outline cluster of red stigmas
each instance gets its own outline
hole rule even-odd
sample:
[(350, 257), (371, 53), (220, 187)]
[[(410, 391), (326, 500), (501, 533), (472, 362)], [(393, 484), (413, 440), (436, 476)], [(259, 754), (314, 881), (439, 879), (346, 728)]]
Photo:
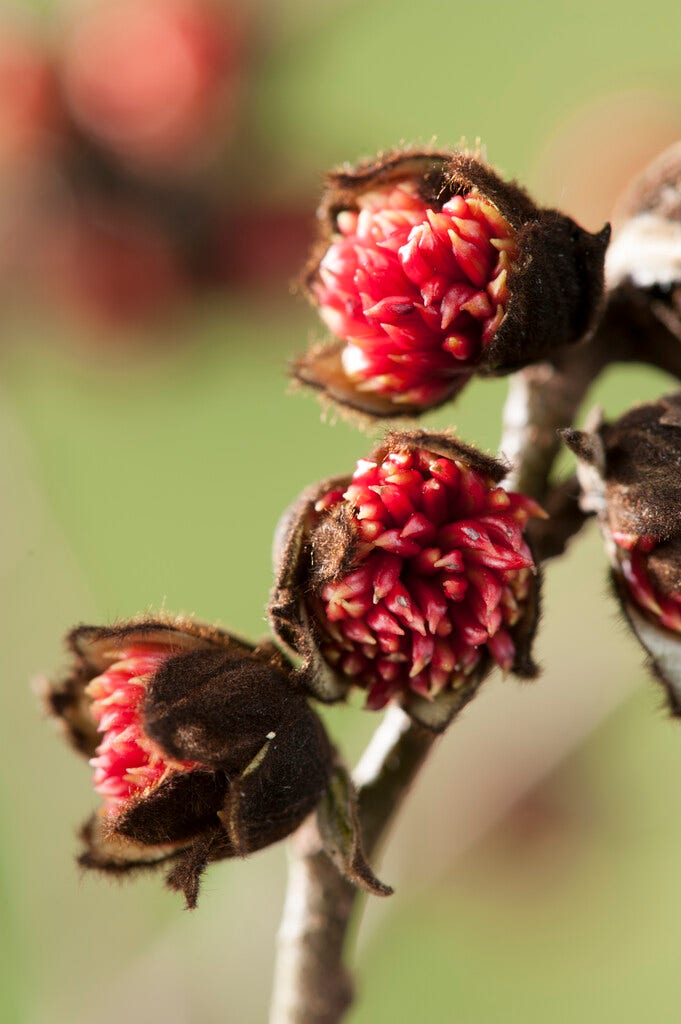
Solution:
[(649, 575), (646, 564), (647, 555), (654, 549), (659, 541), (650, 537), (636, 537), (626, 534), (616, 533), (612, 536), (620, 550), (620, 563), (631, 594), (638, 605), (650, 614), (668, 629), (681, 632), (681, 593), (662, 594), (654, 585)]
[(168, 648), (161, 645), (139, 644), (122, 651), (121, 658), (89, 683), (85, 691), (92, 701), (90, 710), (100, 732), (105, 735), (90, 763), (95, 769), (93, 782), (95, 790), (105, 798), (105, 805), (109, 813), (116, 813), (124, 803), (156, 786), (174, 771), (195, 769), (196, 763), (171, 760), (144, 732), (141, 720), (141, 705), (149, 678), (169, 656)]
[(496, 208), (475, 192), (449, 199), (439, 210), (428, 206), (411, 185), (404, 183), (365, 193), (358, 201), (359, 211), (344, 210), (337, 216), (337, 234), (321, 262), (314, 290), (322, 317), (335, 335), (347, 342), (342, 357), (344, 372), (362, 390), (385, 394), (397, 403), (429, 405), (451, 394), (454, 380), (463, 385), (504, 318), (508, 297), (508, 274), (517, 251), (513, 230)]
[(503, 490), (471, 466), (418, 449), (391, 452), (379, 463), (361, 460), (348, 489), (330, 491), (314, 507), (318, 517), (341, 502), (349, 503), (361, 538), (360, 565), (345, 577), (324, 586), (310, 608), (323, 633), (322, 652), (329, 663), (353, 683), (368, 690), (368, 707), (380, 709), (395, 695), (411, 690), (431, 698), (446, 687), (462, 687), (486, 650), (505, 671), (511, 668), (516, 650), (509, 630), (520, 618), (535, 563), (522, 534), (528, 519), (543, 512), (533, 499)]

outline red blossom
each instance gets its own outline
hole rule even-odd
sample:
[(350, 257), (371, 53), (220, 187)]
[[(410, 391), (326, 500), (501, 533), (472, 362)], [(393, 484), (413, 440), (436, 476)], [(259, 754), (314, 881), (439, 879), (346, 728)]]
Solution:
[(341, 700), (352, 685), (366, 690), (369, 709), (379, 709), (395, 699), (415, 718), (438, 732), (470, 700), (494, 663), (527, 678), (537, 674), (529, 651), (537, 617), (538, 581), (534, 559), (524, 535), (529, 518), (545, 515), (535, 500), (500, 487), (507, 467), (448, 436), (418, 432), (389, 434), (369, 458), (360, 460), (353, 475), (309, 488), (282, 519), (276, 543), (277, 578), (270, 606), (270, 620), (279, 639), (303, 658), (302, 681), (320, 700)]
[(362, 542), (358, 568), (326, 584), (310, 601), (312, 613), (323, 632), (322, 652), (328, 661), (353, 683), (368, 690), (367, 706), (380, 709), (394, 696), (410, 689), (430, 699), (445, 688), (462, 687), (486, 650), (506, 672), (514, 663), (515, 645), (508, 630), (518, 623), (535, 564), (522, 533), (530, 516), (542, 514), (533, 500), (495, 486), (495, 482), (462, 461), (441, 458), (422, 448), (409, 451), (391, 451), (379, 462), (361, 460), (345, 492), (331, 491), (317, 502), (315, 510), (319, 518), (345, 501), (349, 507)]
[(637, 604), (664, 627), (677, 632), (681, 632), (681, 590), (671, 590), (664, 592), (656, 582), (649, 571), (648, 562), (649, 557), (659, 546), (658, 541), (651, 537), (634, 538), (630, 535), (612, 534), (618, 549), (619, 563), (630, 595)]
[(96, 791), (104, 797), (108, 812), (113, 815), (130, 800), (159, 785), (173, 773), (199, 767), (198, 762), (174, 760), (144, 732), (142, 720), (142, 706), (149, 681), (171, 653), (166, 644), (136, 644), (123, 650), (120, 658), (87, 685), (85, 692), (92, 701), (90, 709), (98, 730), (104, 734), (90, 763), (95, 769), (93, 784)]
[(353, 167), (345, 165), (329, 174), (318, 211), (319, 239), (303, 276), (308, 293), (336, 338), (316, 344), (293, 364), (293, 377), (342, 407), (376, 417), (421, 413), (456, 396), (473, 374), (500, 375), (551, 357), (556, 350), (582, 339), (594, 328), (603, 300), (603, 262), (609, 227), (592, 236), (559, 211), (539, 208), (520, 186), (505, 180), (479, 158), (464, 151), (394, 151)]
[(437, 210), (419, 195), (413, 183), (405, 182), (376, 189), (359, 197), (356, 210), (344, 210), (337, 216), (337, 232), (319, 266), (318, 277), (312, 288), (324, 320), (335, 335), (347, 343), (342, 354), (343, 370), (360, 391), (386, 394), (397, 404), (425, 407), (436, 404), (466, 383), (483, 350), (488, 346), (504, 318), (508, 296), (508, 275), (517, 252), (514, 231), (494, 206), (477, 193), (453, 196)]

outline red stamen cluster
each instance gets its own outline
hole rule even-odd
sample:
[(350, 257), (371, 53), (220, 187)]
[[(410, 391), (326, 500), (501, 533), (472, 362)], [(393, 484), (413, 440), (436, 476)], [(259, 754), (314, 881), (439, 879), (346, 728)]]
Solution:
[(350, 504), (360, 540), (359, 566), (342, 578), (326, 584), (310, 601), (312, 613), (323, 632), (322, 653), (338, 672), (368, 691), (367, 706), (381, 709), (394, 695), (412, 690), (431, 699), (445, 687), (461, 687), (487, 651), (506, 672), (513, 664), (516, 647), (509, 631), (520, 619), (535, 564), (522, 532), (529, 518), (543, 513), (534, 500), (501, 489), (493, 480), (466, 464), (417, 448), (390, 453), (378, 463), (361, 460), (348, 488), (329, 491), (314, 507), (318, 517), (343, 502)]
[(514, 231), (496, 208), (474, 191), (465, 196), (453, 196), (438, 210), (428, 205), (408, 182), (367, 192), (358, 199), (359, 210), (345, 210), (337, 216), (337, 235), (320, 264), (314, 290), (322, 316), (332, 332), (347, 343), (342, 356), (344, 371), (360, 390), (387, 395), (397, 403), (429, 406), (451, 395), (453, 380), (463, 387), (485, 347), (491, 342), (505, 315), (508, 298), (508, 274), (517, 251)]
[(664, 594), (654, 585), (647, 568), (647, 557), (659, 542), (653, 537), (639, 537), (617, 532), (612, 535), (619, 550), (621, 567), (631, 595), (637, 604), (656, 619), (665, 627), (674, 631), (681, 632), (681, 592)]
[(92, 700), (91, 713), (100, 732), (105, 735), (90, 763), (94, 768), (94, 789), (105, 798), (106, 810), (113, 815), (133, 797), (146, 793), (166, 779), (171, 773), (190, 770), (197, 767), (197, 763), (176, 761), (166, 755), (144, 732), (141, 719), (141, 706), (149, 680), (170, 654), (167, 646), (151, 644), (139, 644), (124, 650), (122, 658), (88, 684), (86, 692)]

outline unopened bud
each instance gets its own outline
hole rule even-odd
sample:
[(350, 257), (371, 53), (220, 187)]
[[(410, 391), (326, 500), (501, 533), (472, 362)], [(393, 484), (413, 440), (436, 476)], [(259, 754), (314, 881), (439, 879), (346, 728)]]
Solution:
[(652, 659), (653, 667), (666, 686), (674, 712), (681, 713), (681, 501), (681, 395), (677, 394), (632, 409), (613, 424), (600, 423), (591, 431), (564, 431), (564, 439), (577, 456), (585, 510), (597, 512), (612, 567), (615, 587), (634, 632)]
[(273, 648), (257, 649), (218, 630), (186, 620), (144, 620), (113, 628), (79, 627), (68, 636), (75, 663), (71, 676), (46, 691), (47, 706), (63, 723), (69, 737), (94, 767), (94, 787), (104, 802), (82, 831), (85, 847), (80, 864), (116, 874), (165, 863), (173, 866), (168, 885), (184, 892), (188, 905), (195, 906), (200, 875), (207, 862), (251, 853), (290, 834), (317, 805), (326, 788), (331, 767), (331, 749), (322, 725), (300, 691), (290, 686), (290, 670)]

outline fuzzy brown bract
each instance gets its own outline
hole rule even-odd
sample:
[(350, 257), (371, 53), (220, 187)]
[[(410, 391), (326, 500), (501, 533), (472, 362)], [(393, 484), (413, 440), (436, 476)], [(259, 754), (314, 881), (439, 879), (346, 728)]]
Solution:
[(600, 331), (613, 358), (655, 365), (681, 380), (681, 205), (681, 143), (677, 142), (655, 158), (630, 185), (615, 207), (615, 233), (606, 258), (607, 306)]
[(681, 532), (681, 522), (678, 515), (681, 500), (681, 394), (671, 394), (655, 402), (634, 407), (612, 424), (601, 423), (592, 431), (563, 431), (564, 440), (592, 475), (593, 484), (586, 487), (587, 499), (598, 501), (594, 492), (600, 488), (610, 530), (642, 536), (651, 536), (657, 539), (670, 539)]
[(681, 714), (681, 521), (678, 513), (681, 506), (681, 394), (677, 393), (633, 408), (611, 424), (599, 422), (589, 431), (564, 431), (564, 440), (578, 457), (583, 507), (598, 514), (612, 569), (613, 589), (632, 629), (648, 655), (653, 672), (666, 688), (672, 713)]
[[(314, 810), (327, 786), (332, 760), (331, 747), (320, 720), (309, 707), (303, 693), (292, 685), (290, 666), (270, 644), (255, 647), (220, 630), (185, 619), (144, 619), (110, 628), (80, 626), (67, 637), (75, 666), (64, 680), (47, 688), (45, 701), (79, 751), (90, 757), (103, 750), (87, 687), (109, 671), (112, 679), (128, 665), (130, 652), (154, 650), (160, 663), (150, 675), (134, 682), (144, 689), (138, 713), (127, 728), (157, 757), (167, 759), (168, 769), (157, 783), (135, 790), (115, 808), (102, 806), (80, 832), (85, 848), (78, 861), (84, 866), (117, 875), (167, 864), (173, 866), (167, 884), (183, 892), (188, 906), (195, 906), (201, 872), (210, 861), (249, 854), (290, 834)], [(127, 734), (109, 741), (125, 744)]]

